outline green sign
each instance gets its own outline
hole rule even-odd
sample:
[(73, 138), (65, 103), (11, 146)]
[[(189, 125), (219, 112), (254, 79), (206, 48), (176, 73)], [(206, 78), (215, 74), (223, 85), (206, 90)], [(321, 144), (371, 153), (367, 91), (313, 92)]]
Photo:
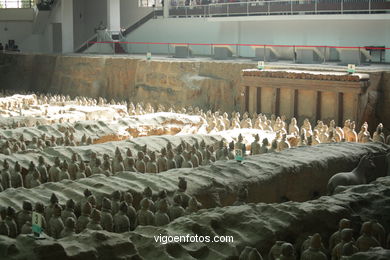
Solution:
[(152, 56), (151, 52), (147, 52), (146, 57), (147, 60), (151, 60)]
[(347, 70), (349, 74), (352, 74), (356, 72), (356, 68), (355, 64), (348, 64), (348, 70)]
[(243, 151), (240, 149), (235, 149), (235, 160), (239, 162), (243, 161)]
[(36, 212), (32, 212), (32, 230), (35, 235), (38, 236), (42, 233), (42, 215)]
[(265, 61), (259, 61), (257, 66), (258, 70), (263, 70), (265, 65), (264, 62)]

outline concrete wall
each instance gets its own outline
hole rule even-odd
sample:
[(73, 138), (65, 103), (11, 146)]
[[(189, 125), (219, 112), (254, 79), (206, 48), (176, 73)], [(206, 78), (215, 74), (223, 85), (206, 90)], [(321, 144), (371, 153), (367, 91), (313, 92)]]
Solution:
[(7, 8), (3, 9), (0, 9), (0, 21), (32, 21), (34, 16), (34, 12), (33, 9), (21, 8)]
[(149, 7), (138, 7), (138, 1), (132, 0), (121, 0), (120, 5), (121, 11), (120, 9), (121, 14), (121, 18), (120, 21), (121, 27), (126, 28), (130, 26), (145, 16), (153, 10), (153, 8)]
[(18, 45), (20, 50), (27, 52), (32, 52), (37, 50), (39, 43), (39, 38), (31, 33), (33, 29), (31, 21), (14, 21), (12, 22), (0, 22), (0, 40), (3, 44), (3, 47), (10, 39), (15, 40), (17, 46)]
[[(363, 46), (368, 45), (381, 45), (390, 46), (390, 16), (385, 14), (366, 15), (341, 15), (293, 16), (205, 18), (186, 18), (154, 19), (139, 28), (128, 36), (128, 41), (201, 43), (264, 44), (319, 45)], [(1, 29), (8, 25), (14, 27), (12, 37), (19, 40), (23, 51), (48, 52), (53, 51), (50, 33), (52, 23), (63, 22), (60, 10), (61, 1), (57, 1), (55, 8), (51, 13), (44, 33), (32, 36), (30, 28), (34, 16), (32, 9), (8, 10), (0, 10), (0, 39), (4, 42), (6, 36)], [(107, 0), (65, 0), (73, 2), (73, 16), (74, 44), (76, 48), (95, 34), (94, 30), (100, 22), (107, 24)], [(138, 7), (136, 0), (120, 0), (121, 11), (120, 20), (121, 27), (127, 27), (133, 24), (150, 12), (153, 8)], [(249, 47), (240, 47), (232, 51), (243, 57), (254, 57), (254, 50)], [(193, 52), (197, 55), (210, 54), (210, 46), (193, 46)], [(159, 46), (155, 45), (148, 48), (154, 53), (167, 53), (167, 46)], [(144, 53), (149, 50), (146, 46), (130, 46), (133, 52)], [(390, 62), (390, 51), (386, 51), (386, 60)], [(18, 26), (15, 20), (27, 22)], [(291, 50), (285, 49), (287, 55), (291, 55)]]
[[(384, 45), (390, 47), (390, 17), (381, 15), (325, 15), (312, 17), (302, 16), (296, 17), (280, 16), (276, 19), (269, 17), (263, 17), (251, 18), (256, 20), (241, 20), (237, 18), (215, 18), (211, 19), (195, 18), (155, 19), (150, 21), (129, 35), (128, 41), (196, 43), (256, 44), (309, 45), (350, 46)], [(240, 47), (239, 52), (240, 56), (254, 57), (254, 50), (249, 47)], [(193, 46), (193, 52), (200, 54), (210, 54), (210, 47), (200, 46)], [(151, 51), (157, 53), (166, 52), (167, 46), (152, 46)], [(145, 52), (146, 46), (132, 46), (133, 51)], [(387, 52), (387, 61), (390, 61), (390, 52)]]
[(107, 25), (107, 0), (75, 0), (73, 12), (74, 12), (74, 44), (76, 48), (89, 39), (95, 34), (95, 29), (101, 21), (105, 25)]

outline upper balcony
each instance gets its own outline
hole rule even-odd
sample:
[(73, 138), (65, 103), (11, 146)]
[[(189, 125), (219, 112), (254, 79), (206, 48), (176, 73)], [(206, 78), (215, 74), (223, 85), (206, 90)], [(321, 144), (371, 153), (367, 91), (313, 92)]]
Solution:
[(34, 0), (0, 0), (0, 8), (33, 8), (35, 4), (38, 1)]

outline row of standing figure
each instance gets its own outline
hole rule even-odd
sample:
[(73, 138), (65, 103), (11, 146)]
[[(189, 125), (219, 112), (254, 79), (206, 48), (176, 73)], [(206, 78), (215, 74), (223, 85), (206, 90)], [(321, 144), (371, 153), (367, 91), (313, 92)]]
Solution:
[(0, 234), (15, 238), (19, 234), (30, 234), (32, 231), (31, 221), (33, 211), (42, 215), (42, 228), (44, 233), (55, 238), (60, 238), (81, 232), (86, 229), (95, 230), (105, 230), (111, 232), (121, 233), (133, 230), (138, 226), (163, 226), (168, 224), (175, 219), (190, 214), (197, 212), (202, 206), (195, 197), (188, 195), (186, 191), (187, 187), (187, 181), (183, 178), (179, 178), (178, 188), (171, 199), (165, 190), (161, 190), (158, 194), (158, 198), (154, 201), (152, 191), (149, 187), (145, 187), (137, 211), (133, 204), (133, 195), (129, 192), (122, 193), (118, 191), (114, 191), (110, 197), (103, 197), (99, 201), (92, 193), (89, 189), (84, 190), (84, 197), (80, 200), (76, 202), (72, 199), (67, 200), (65, 205), (61, 206), (58, 197), (53, 193), (50, 199), (49, 205), (45, 207), (42, 202), (37, 202), (33, 210), (31, 201), (23, 201), (22, 210), (16, 213), (12, 207), (4, 208), (0, 208)]

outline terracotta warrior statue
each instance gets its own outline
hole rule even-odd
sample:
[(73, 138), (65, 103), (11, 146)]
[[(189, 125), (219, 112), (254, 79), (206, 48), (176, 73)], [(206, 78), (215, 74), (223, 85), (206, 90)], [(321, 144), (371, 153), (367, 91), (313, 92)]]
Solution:
[(377, 126), (376, 130), (373, 135), (373, 138), (372, 138), (374, 142), (378, 142), (385, 143), (385, 137), (383, 131), (383, 124), (381, 123)]
[(373, 231), (373, 226), (371, 221), (369, 221), (363, 223), (361, 231), (361, 235), (356, 242), (356, 245), (359, 250), (359, 251), (364, 252), (368, 251), (371, 247), (376, 247), (380, 246), (380, 245), (376, 238), (372, 235)]
[(113, 217), (111, 213), (111, 202), (108, 198), (104, 197), (102, 201), (101, 220), (101, 225), (103, 229), (109, 231), (109, 232), (113, 232), (114, 228), (113, 230), (114, 223), (113, 222)]
[(75, 234), (76, 230), (75, 231), (76, 226), (76, 222), (74, 218), (69, 217), (69, 218), (66, 219), (64, 223), (65, 226), (60, 235), (61, 239), (62, 238)]
[(321, 236), (317, 233), (313, 235), (310, 242), (310, 247), (302, 253), (301, 258), (301, 260), (327, 260), (327, 256), (321, 251), (321, 247), (322, 243), (321, 240)]
[(149, 210), (150, 203), (148, 199), (145, 198), (141, 200), (140, 204), (141, 208), (137, 213), (137, 224), (143, 226), (150, 225), (154, 226), (155, 224), (155, 216), (152, 211)]
[(350, 220), (344, 218), (339, 221), (339, 228), (336, 232), (332, 234), (329, 240), (329, 252), (332, 252), (333, 248), (339, 243), (341, 242), (341, 231), (346, 228), (350, 228), (351, 224)]
[(76, 230), (78, 233), (83, 231), (91, 220), (90, 217), (92, 211), (92, 207), (90, 203), (88, 202), (86, 202), (83, 207), (81, 216), (77, 219), (76, 228)]
[(261, 145), (259, 143), (259, 139), (260, 139), (258, 134), (256, 134), (255, 136), (254, 134), (255, 140), (251, 143), (251, 147), (250, 154), (253, 155), (260, 154), (261, 152)]
[(163, 147), (160, 152), (162, 152), (157, 161), (158, 171), (159, 172), (163, 172), (168, 170), (168, 166), (167, 151), (165, 147)]
[(144, 153), (141, 151), (139, 151), (137, 155), (136, 167), (137, 171), (141, 173), (145, 173), (146, 169), (146, 166), (144, 160)]
[(53, 214), (49, 221), (49, 225), (48, 223), (49, 229), (49, 233), (53, 238), (58, 239), (61, 237), (61, 233), (64, 228), (64, 224), (61, 218), (61, 207), (57, 204), (55, 204), (53, 208)]
[(184, 209), (181, 205), (182, 205), (182, 198), (180, 195), (176, 194), (173, 199), (173, 204), (169, 209), (168, 211), (171, 222), (172, 221), (177, 218), (182, 216), (185, 214), (185, 210)]
[(167, 213), (168, 211), (168, 204), (166, 200), (162, 200), (158, 205), (156, 214), (155, 215), (155, 222), (156, 226), (162, 226), (167, 225), (170, 221), (170, 219)]
[(103, 230), (103, 229), (100, 223), (101, 221), (101, 214), (99, 210), (95, 209), (94, 208), (91, 214), (91, 219), (89, 223), (87, 224), (86, 228), (92, 230)]

